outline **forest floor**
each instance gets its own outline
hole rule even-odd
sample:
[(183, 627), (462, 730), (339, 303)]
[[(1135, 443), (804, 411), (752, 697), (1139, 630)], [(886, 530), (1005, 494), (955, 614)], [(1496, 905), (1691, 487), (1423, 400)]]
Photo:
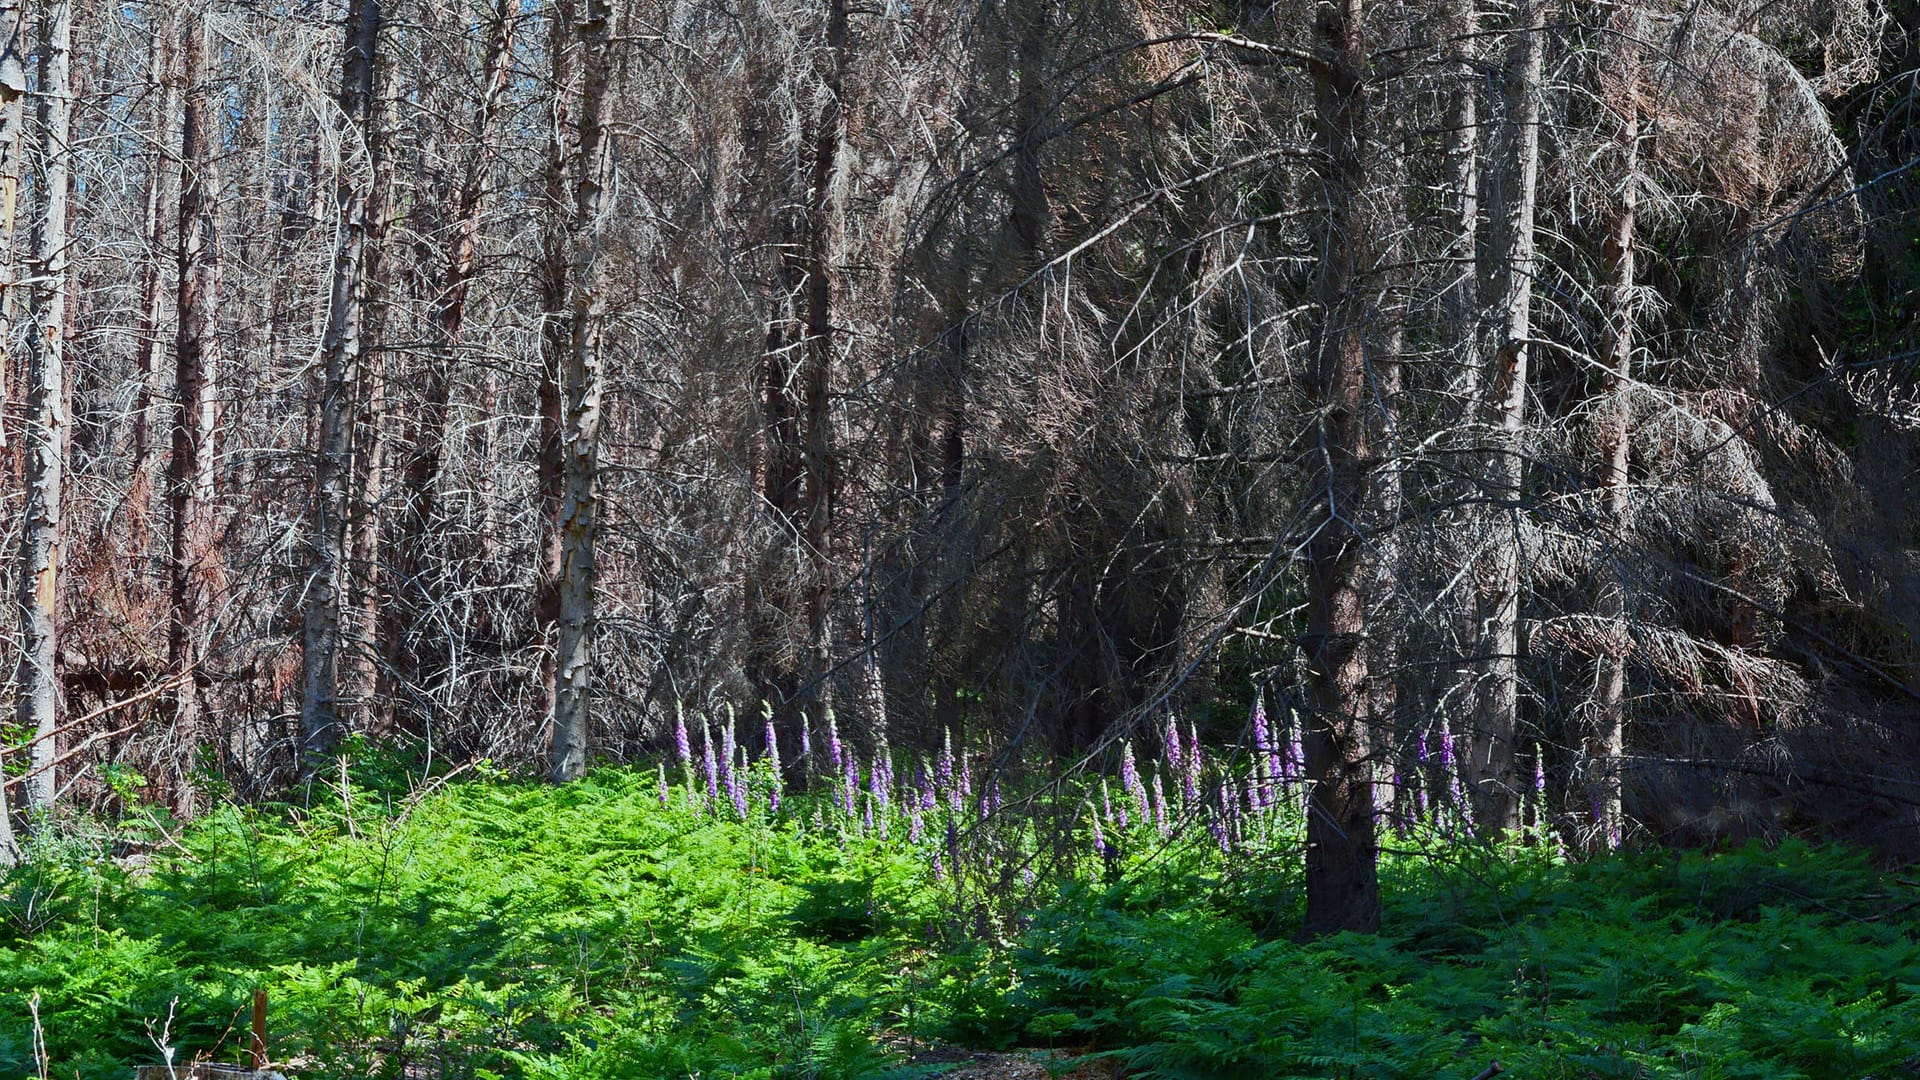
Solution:
[(1149, 822), (1103, 836), (1103, 858), (1082, 833), (1050, 834), (1034, 803), (989, 822), (856, 815), (843, 798), (787, 799), (776, 815), (660, 792), (656, 773), (608, 768), (564, 788), (473, 778), (428, 787), (367, 764), (349, 785), (298, 805), (218, 809), (183, 830), (155, 831), (143, 810), (101, 833), (99, 821), (42, 828), (29, 864), (0, 881), (0, 1077), (123, 1078), (132, 1063), (240, 1058), (252, 990), (267, 990), (272, 1055), (293, 1078), (858, 1080), (1194, 1077), (1473, 1077), (1497, 1057), (1512, 1075), (1553, 1080), (1638, 1077), (1743, 1080), (1920, 1076), (1920, 887), (1850, 851), (1789, 842), (1709, 854), (1644, 851), (1573, 864), (1540, 838), (1504, 846), (1399, 837), (1383, 864), (1384, 931), (1298, 944), (1299, 858), (1288, 818), (1263, 821), (1257, 841), (1158, 835)]

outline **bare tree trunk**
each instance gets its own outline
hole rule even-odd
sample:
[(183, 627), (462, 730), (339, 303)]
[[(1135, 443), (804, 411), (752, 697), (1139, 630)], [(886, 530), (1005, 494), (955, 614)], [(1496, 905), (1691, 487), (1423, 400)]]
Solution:
[[(577, 50), (580, 73), (578, 126), (572, 147), (571, 200), (554, 211), (565, 214), (566, 285), (564, 311), (553, 313), (564, 320), (564, 350), (553, 367), (558, 379), (549, 392), (560, 406), (559, 514), (553, 526), (560, 546), (556, 580), (547, 586), (556, 597), (549, 769), (553, 782), (569, 782), (584, 772), (589, 728), (597, 572), (597, 483), (604, 383), (601, 353), (605, 298), (599, 282), (597, 251), (604, 228), (603, 204), (610, 165), (608, 115), (611, 100), (611, 9), (608, 0), (585, 0), (585, 11), (577, 14), (571, 2), (561, 4), (554, 29), (557, 53), (568, 38)], [(558, 92), (571, 95), (573, 88), (562, 82)], [(563, 127), (555, 138), (567, 137)]]
[(133, 458), (129, 488), (124, 507), (127, 550), (141, 560), (146, 556), (151, 532), (152, 500), (160, 468), (161, 440), (157, 432), (156, 404), (161, 394), (161, 376), (164, 353), (160, 340), (164, 309), (162, 253), (166, 240), (171, 159), (168, 136), (178, 107), (178, 82), (172, 77), (173, 39), (168, 24), (155, 17), (147, 90), (153, 97), (155, 111), (152, 129), (153, 147), (143, 197), (143, 235), (147, 250), (140, 278), (140, 305), (136, 365), (140, 381), (134, 412)]
[[(335, 210), (338, 215), (338, 238), (321, 357), (324, 378), (309, 535), (310, 559), (306, 583), (300, 752), (303, 774), (310, 778), (320, 763), (335, 751), (339, 740), (338, 675), (347, 538), (355, 402), (365, 350), (362, 323), (371, 190), (344, 161), (339, 164)], [(378, 0), (357, 0), (347, 26), (340, 100), (343, 147), (368, 141), (374, 102), (374, 67), (382, 16)]]
[(1305, 936), (1378, 929), (1380, 915), (1374, 794), (1368, 627), (1375, 573), (1361, 524), (1379, 498), (1373, 489), (1374, 373), (1369, 371), (1361, 275), (1373, 264), (1373, 241), (1360, 201), (1367, 185), (1365, 79), (1368, 57), (1362, 0), (1340, 0), (1320, 6), (1316, 26), (1326, 57), (1315, 69), (1319, 140), (1327, 162), (1324, 183), (1329, 214), (1320, 288), (1323, 318), (1312, 381), (1321, 405), (1319, 437), (1310, 487), (1312, 537), (1307, 546), (1308, 659), (1313, 708), (1307, 720), (1303, 748), (1310, 789), (1307, 831)]
[[(1611, 103), (1619, 114), (1623, 166), (1618, 199), (1606, 243), (1605, 320), (1603, 355), (1607, 368), (1603, 404), (1598, 416), (1597, 443), (1602, 453), (1602, 512), (1608, 540), (1616, 543), (1624, 532), (1630, 455), (1634, 335), (1635, 239), (1639, 177), (1638, 63), (1628, 59), (1620, 93)], [(1576, 809), (1588, 815), (1582, 846), (1591, 852), (1617, 848), (1623, 834), (1621, 758), (1623, 753), (1626, 712), (1626, 664), (1629, 638), (1625, 583), (1619, 570), (1603, 578), (1599, 612), (1607, 627), (1597, 669), (1596, 689), (1589, 729), (1583, 733), (1584, 800)], [(1629, 58), (1637, 58), (1637, 35), (1628, 30), (1620, 47)], [(1616, 550), (1612, 558), (1616, 565), (1622, 556)]]
[(344, 595), (352, 598), (350, 618), (343, 616), (344, 657), (342, 696), (353, 719), (347, 730), (383, 731), (392, 712), (380, 690), (379, 641), (385, 586), (381, 555), (386, 487), (389, 481), (387, 316), (389, 303), (388, 248), (393, 205), (392, 116), (385, 103), (392, 95), (391, 78), (377, 71), (365, 129), (371, 172), (363, 256), (359, 378), (353, 390), (356, 396), (347, 583)]
[(219, 189), (217, 166), (219, 148), (207, 69), (207, 29), (201, 16), (189, 11), (182, 33), (182, 75), (185, 99), (181, 141), (181, 174), (177, 259), (175, 379), (179, 408), (173, 427), (169, 482), (173, 537), (169, 667), (178, 684), (173, 693), (168, 749), (173, 763), (169, 786), (173, 808), (184, 816), (193, 810), (192, 770), (201, 736), (203, 706), (199, 681), (223, 578), (218, 549), (215, 498), (215, 434), (218, 415), (218, 307), (220, 280), (213, 196)]
[[(0, 0), (0, 449), (8, 445), (4, 417), (8, 385), (8, 351), (12, 335), (13, 287), (16, 283), (15, 214), (21, 175), (20, 151), (23, 123), (23, 100), (28, 87), (22, 47), (23, 23), (20, 0)], [(0, 870), (15, 864), (20, 856), (14, 835), (4, 773), (0, 775)]]
[(1479, 595), (1483, 670), (1474, 723), (1463, 762), (1476, 827), (1489, 836), (1517, 826), (1520, 801), (1515, 749), (1519, 702), (1520, 612), (1522, 577), (1520, 550), (1525, 478), (1525, 443), (1531, 303), (1536, 247), (1534, 222), (1538, 173), (1545, 0), (1522, 0), (1513, 14), (1516, 34), (1508, 76), (1504, 155), (1511, 164), (1499, 191), (1494, 220), (1494, 275), (1501, 319), (1489, 388), (1497, 409), (1489, 481), (1497, 510)]
[(26, 496), (17, 587), (22, 646), (16, 671), (16, 723), (34, 733), (26, 792), (28, 806), (43, 811), (50, 809), (58, 789), (54, 766), (60, 697), (57, 672), (58, 612), (65, 468), (70, 426), (65, 391), (65, 354), (69, 267), (67, 225), (71, 159), (71, 6), (68, 0), (53, 0), (41, 11), (37, 106), (43, 209), (34, 231), (35, 281), (31, 296), (36, 330), (31, 339), (25, 482)]

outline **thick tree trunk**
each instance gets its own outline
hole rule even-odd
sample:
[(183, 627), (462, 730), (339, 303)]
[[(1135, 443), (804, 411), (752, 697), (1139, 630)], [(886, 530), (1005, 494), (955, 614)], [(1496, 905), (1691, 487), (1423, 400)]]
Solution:
[(1499, 322), (1489, 388), (1496, 409), (1488, 481), (1495, 510), (1487, 560), (1478, 584), (1482, 672), (1474, 721), (1462, 763), (1476, 828), (1486, 837), (1517, 827), (1520, 801), (1515, 749), (1519, 707), (1520, 605), (1522, 590), (1521, 542), (1526, 456), (1525, 444), (1532, 291), (1536, 253), (1534, 217), (1538, 176), (1545, 0), (1521, 0), (1514, 13), (1515, 38), (1508, 74), (1504, 156), (1510, 164), (1494, 206), (1494, 276)]
[[(598, 476), (604, 381), (601, 353), (605, 298), (599, 283), (597, 251), (603, 231), (603, 204), (610, 165), (611, 8), (608, 0), (584, 0), (584, 11), (563, 3), (554, 29), (556, 53), (569, 45), (579, 53), (578, 124), (570, 151), (556, 151), (554, 158), (571, 157), (571, 191), (554, 212), (564, 215), (565, 284), (563, 309), (551, 313), (563, 327), (552, 340), (561, 350), (551, 368), (556, 384), (546, 390), (558, 407), (557, 514), (552, 527), (558, 547), (556, 577), (546, 588), (554, 597), (554, 616), (549, 755), (549, 776), (555, 783), (574, 780), (584, 771), (589, 733), (597, 576)], [(571, 95), (574, 89), (562, 82), (558, 92)], [(563, 124), (555, 138), (569, 137)]]
[[(1614, 216), (1606, 241), (1605, 322), (1603, 356), (1607, 371), (1596, 440), (1601, 452), (1602, 513), (1608, 546), (1616, 545), (1625, 527), (1629, 465), (1634, 342), (1635, 240), (1639, 176), (1639, 122), (1637, 98), (1637, 65), (1629, 61), (1614, 108), (1620, 115), (1620, 148), (1624, 162)], [(1623, 835), (1621, 760), (1624, 748), (1627, 655), (1630, 629), (1627, 618), (1626, 585), (1620, 570), (1603, 577), (1599, 613), (1608, 626), (1597, 665), (1595, 698), (1588, 728), (1583, 734), (1582, 758), (1583, 796), (1577, 809), (1586, 815), (1582, 847), (1593, 852), (1617, 847)], [(1622, 46), (1629, 57), (1637, 56), (1634, 34), (1628, 33)], [(1623, 556), (1614, 549), (1614, 563)]]
[(60, 696), (57, 672), (58, 612), (65, 468), (70, 429), (65, 390), (65, 365), (69, 267), (67, 225), (71, 158), (71, 7), (68, 0), (52, 0), (41, 12), (37, 106), (43, 210), (33, 231), (35, 279), (31, 297), (36, 331), (31, 337), (24, 510), (17, 588), (21, 645), (16, 675), (16, 722), (21, 730), (33, 732), (26, 796), (29, 807), (48, 811), (58, 790), (54, 766)]
[(1367, 184), (1366, 35), (1362, 0), (1341, 0), (1320, 7), (1316, 27), (1327, 57), (1315, 69), (1319, 141), (1327, 163), (1324, 188), (1329, 213), (1320, 287), (1323, 318), (1312, 380), (1322, 408), (1309, 496), (1312, 501), (1307, 559), (1308, 658), (1312, 703), (1302, 744), (1310, 787), (1307, 831), (1305, 936), (1378, 929), (1380, 915), (1373, 768), (1373, 723), (1367, 634), (1376, 570), (1362, 528), (1378, 502), (1373, 475), (1375, 389), (1367, 355), (1367, 309), (1361, 277), (1373, 264), (1373, 238), (1361, 202)]
[(215, 433), (218, 416), (218, 307), (220, 276), (215, 229), (219, 144), (207, 68), (207, 29), (201, 17), (190, 13), (185, 21), (182, 42), (183, 113), (177, 259), (175, 377), (178, 412), (174, 418), (168, 480), (172, 523), (172, 573), (169, 666), (177, 685), (173, 693), (167, 749), (173, 765), (168, 784), (173, 808), (183, 816), (193, 811), (192, 773), (203, 726), (200, 675), (224, 578), (218, 550), (215, 500)]
[[(347, 540), (354, 412), (365, 349), (362, 327), (371, 188), (344, 161), (339, 164), (335, 209), (338, 216), (338, 235), (321, 357), (323, 384), (309, 533), (309, 566), (306, 578), (300, 756), (303, 774), (308, 777), (335, 751), (340, 737), (339, 666)], [(378, 0), (357, 0), (347, 25), (340, 103), (343, 147), (368, 140), (374, 103), (374, 69), (382, 14)]]

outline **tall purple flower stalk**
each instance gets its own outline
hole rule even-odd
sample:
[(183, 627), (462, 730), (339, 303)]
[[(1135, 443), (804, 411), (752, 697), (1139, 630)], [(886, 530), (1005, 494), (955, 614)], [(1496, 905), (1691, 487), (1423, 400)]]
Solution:
[(1166, 767), (1175, 770), (1183, 770), (1185, 763), (1185, 756), (1177, 720), (1170, 714), (1166, 720), (1163, 736)]
[(1095, 854), (1103, 859), (1109, 858), (1109, 848), (1098, 815), (1094, 815), (1091, 828), (1093, 849)]
[(830, 709), (826, 712), (827, 726), (827, 750), (829, 766), (837, 772), (842, 769), (846, 756), (841, 742), (834, 713)]
[(1143, 822), (1148, 820), (1151, 812), (1148, 792), (1139, 773), (1132, 741), (1129, 739), (1122, 742), (1121, 776), (1123, 786), (1135, 804), (1137, 815)]
[(1152, 814), (1156, 829), (1163, 837), (1171, 835), (1170, 817), (1168, 810), (1166, 791), (1163, 774), (1156, 768), (1153, 775), (1154, 781), (1152, 788)]
[(679, 764), (684, 767), (689, 766), (692, 760), (689, 735), (683, 714), (676, 712), (675, 731), (674, 730), (676, 758)]
[(666, 773), (665, 762), (660, 762), (657, 767), (658, 783), (658, 797), (660, 805), (664, 808), (668, 806), (670, 802), (669, 788)]
[(853, 818), (855, 811), (855, 802), (859, 787), (859, 766), (853, 754), (844, 754), (842, 757), (844, 768), (842, 791), (843, 809), (849, 820)]
[(924, 836), (924, 819), (920, 806), (914, 805), (909, 807), (908, 822), (908, 841), (910, 845), (917, 845)]
[(1255, 810), (1264, 809), (1273, 802), (1273, 778), (1278, 773), (1275, 746), (1262, 702), (1257, 698), (1253, 710), (1251, 723), (1254, 748), (1254, 784), (1250, 790)]
[(737, 816), (743, 820), (749, 815), (750, 808), (747, 763), (744, 747), (736, 749), (737, 762), (729, 771), (729, 794)]

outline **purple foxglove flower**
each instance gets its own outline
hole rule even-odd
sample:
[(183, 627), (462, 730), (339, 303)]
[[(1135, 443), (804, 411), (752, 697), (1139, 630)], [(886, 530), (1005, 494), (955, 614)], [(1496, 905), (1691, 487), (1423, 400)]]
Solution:
[(933, 854), (931, 863), (932, 879), (937, 882), (943, 880), (944, 876), (944, 866), (940, 853), (936, 850)]
[(997, 778), (990, 781), (985, 800), (985, 814), (990, 817), (996, 815), (1001, 808), (1001, 795), (999, 782)]
[(837, 771), (842, 768), (845, 758), (844, 751), (837, 728), (837, 723), (833, 713), (830, 709), (826, 712), (827, 726), (827, 750), (830, 767)]
[(936, 766), (936, 783), (938, 790), (944, 793), (952, 789), (955, 781), (955, 760), (953, 752), (951, 732), (949, 728), (945, 733), (943, 747)]
[(1124, 740), (1121, 764), (1122, 783), (1128, 794), (1134, 801), (1136, 814), (1144, 822), (1150, 817), (1150, 802), (1147, 789), (1139, 774), (1132, 740)]
[(810, 725), (808, 719), (802, 714), (800, 726), (801, 759), (805, 761), (810, 759), (811, 754), (810, 735)]
[(883, 816), (889, 807), (889, 795), (887, 777), (888, 771), (883, 750), (874, 760), (869, 770), (868, 779), (868, 788), (871, 799), (877, 804), (878, 810)]
[(657, 765), (658, 787), (658, 797), (660, 805), (664, 808), (670, 804), (670, 797), (664, 761)]
[(691, 765), (692, 757), (688, 730), (684, 720), (684, 716), (676, 712), (675, 732), (675, 748), (677, 761), (683, 766)]
[(1536, 795), (1544, 794), (1546, 787), (1546, 779), (1544, 771), (1543, 757), (1537, 750), (1534, 761), (1533, 789)]
[(1102, 777), (1100, 784), (1101, 803), (1102, 811), (1101, 816), (1109, 820), (1115, 820), (1114, 811), (1106, 779)]
[(740, 775), (732, 756), (722, 757), (722, 768), (721, 777), (723, 785), (738, 817), (744, 819), (747, 813), (744, 778)]
[(960, 767), (959, 790), (962, 798), (971, 798), (974, 792), (971, 774), (970, 760), (962, 753), (959, 758)]
[(922, 812), (918, 806), (910, 806), (908, 820), (908, 841), (910, 845), (918, 845), (924, 835), (924, 820)]
[(777, 774), (780, 770), (781, 761), (775, 726), (770, 714), (765, 722), (763, 736), (767, 759)]
[(874, 808), (872, 798), (863, 800), (862, 832), (869, 835), (875, 831)]
[(1163, 776), (1156, 767), (1153, 774), (1154, 782), (1151, 789), (1152, 795), (1152, 815), (1157, 830), (1164, 837), (1171, 835), (1167, 799)]
[(1093, 851), (1098, 856), (1104, 859), (1108, 857), (1109, 849), (1098, 816), (1093, 817), (1091, 830)]
[(843, 790), (843, 809), (848, 818), (852, 818), (855, 811), (855, 800), (859, 787), (859, 771), (857, 762), (853, 754), (845, 754), (842, 759), (844, 763)]
[(1167, 767), (1176, 770), (1182, 769), (1185, 762), (1185, 755), (1177, 720), (1169, 714), (1164, 729), (1164, 740), (1165, 760)]
[(711, 730), (703, 718), (701, 726), (703, 731), (702, 742), (702, 768), (703, 778), (707, 791), (707, 801), (710, 806), (717, 801), (718, 795), (719, 772)]

